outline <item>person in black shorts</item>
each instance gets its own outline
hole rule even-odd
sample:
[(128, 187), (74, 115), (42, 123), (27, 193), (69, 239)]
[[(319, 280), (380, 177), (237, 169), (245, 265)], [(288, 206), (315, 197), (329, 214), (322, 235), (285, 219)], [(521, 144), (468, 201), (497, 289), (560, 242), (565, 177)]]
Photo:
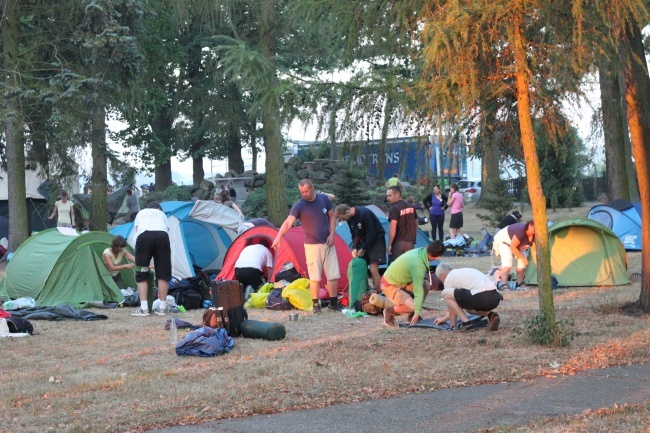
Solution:
[(385, 231), (379, 220), (375, 214), (367, 208), (360, 206), (350, 207), (344, 204), (336, 206), (335, 211), (336, 216), (342, 221), (348, 224), (353, 240), (353, 249), (352, 253), (353, 257), (358, 257), (362, 258), (368, 262), (375, 289), (379, 289), (381, 278), (379, 272), (379, 265), (386, 263), (386, 248)]

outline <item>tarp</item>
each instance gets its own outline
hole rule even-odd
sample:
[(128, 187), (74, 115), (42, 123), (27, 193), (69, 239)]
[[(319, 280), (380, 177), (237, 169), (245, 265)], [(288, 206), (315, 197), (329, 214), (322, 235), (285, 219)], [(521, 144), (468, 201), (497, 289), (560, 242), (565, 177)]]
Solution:
[[(102, 252), (110, 245), (114, 236), (105, 232), (92, 232), (80, 234), (73, 229), (53, 228), (41, 232), (31, 237), (18, 248), (9, 262), (4, 277), (0, 283), (0, 298), (7, 300), (28, 297), (35, 299), (37, 306), (53, 306), (64, 304), (77, 308), (84, 308), (95, 302), (122, 302), (124, 298), (105, 265)], [(121, 270), (122, 279), (126, 287), (136, 288), (133, 269)]]
[[(552, 276), (556, 277), (560, 287), (577, 286), (604, 286), (629, 284), (629, 279), (627, 273), (627, 259), (625, 249), (615, 234), (606, 227), (596, 221), (584, 218), (571, 218), (559, 221), (549, 227), (549, 239)], [(537, 285), (537, 278), (536, 251), (533, 245), (529, 255), (529, 264), (526, 270), (525, 283)]]
[[(304, 234), (302, 226), (289, 229), (276, 249), (272, 249), (273, 259), (273, 269), (271, 281), (275, 281), (275, 274), (281, 270), (284, 263), (291, 262), (295, 268), (303, 277), (307, 277), (307, 267), (304, 246)], [(234, 266), (241, 252), (246, 246), (259, 243), (265, 239), (271, 245), (278, 233), (278, 228), (259, 226), (247, 230), (235, 240), (228, 250), (223, 262), (223, 268), (216, 278), (222, 280), (235, 280)], [(352, 257), (349, 249), (341, 237), (336, 235), (335, 244), (341, 277), (338, 281), (338, 293), (346, 293), (348, 284), (347, 269)], [(326, 278), (322, 276), (322, 282), (326, 282)]]
[(641, 230), (642, 224), (640, 203), (633, 203), (626, 200), (619, 199), (605, 204), (592, 207), (588, 213), (588, 218), (599, 222), (613, 231), (623, 244), (626, 250), (635, 251), (640, 251), (642, 248), (642, 241)]
[[(112, 224), (117, 223), (120, 218), (124, 219), (121, 221), (127, 221), (130, 215), (127, 200), (128, 196), (126, 192), (129, 187), (123, 187), (116, 190), (111, 194), (107, 196), (107, 223)], [(74, 194), (72, 198), (76, 205), (80, 206), (83, 210), (89, 214), (91, 213), (92, 201), (92, 195), (79, 193), (81, 194)]]
[[(184, 202), (171, 201), (159, 203), (167, 216), (170, 229), (169, 233), (172, 252), (172, 275), (180, 279), (195, 276), (195, 267), (205, 270), (220, 270), (227, 250), (237, 236), (236, 230), (243, 221), (238, 212), (224, 205), (210, 201)], [(135, 247), (136, 239), (132, 221), (114, 228), (109, 232), (115, 235), (121, 235), (126, 238), (129, 244)]]

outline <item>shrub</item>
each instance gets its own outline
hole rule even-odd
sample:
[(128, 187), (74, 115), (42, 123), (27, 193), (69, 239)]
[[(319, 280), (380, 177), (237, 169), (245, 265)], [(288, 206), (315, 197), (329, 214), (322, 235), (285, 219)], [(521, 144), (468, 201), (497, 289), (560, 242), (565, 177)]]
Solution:
[(481, 205), (488, 213), (485, 214), (477, 213), (478, 218), (487, 221), (491, 227), (496, 227), (502, 218), (511, 212), (514, 208), (514, 198), (508, 194), (508, 184), (506, 180), (499, 179), (492, 182), (482, 190), (483, 195), (481, 198)]
[(526, 333), (526, 337), (533, 343), (541, 345), (554, 345), (564, 347), (570, 345), (574, 338), (575, 334), (572, 328), (573, 324), (565, 320), (559, 321), (555, 323), (555, 331), (553, 332), (549, 326), (547, 321), (541, 315), (537, 315), (528, 322)]

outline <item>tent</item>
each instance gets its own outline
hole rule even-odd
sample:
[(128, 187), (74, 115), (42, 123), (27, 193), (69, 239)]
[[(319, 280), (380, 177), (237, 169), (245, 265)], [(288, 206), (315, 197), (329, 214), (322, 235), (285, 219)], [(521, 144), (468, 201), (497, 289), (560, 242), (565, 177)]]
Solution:
[[(278, 246), (273, 252), (274, 261), (272, 282), (276, 273), (282, 270), (283, 263), (292, 262), (295, 269), (302, 275), (307, 277), (307, 267), (304, 249), (304, 234), (302, 226), (289, 229)], [(249, 245), (259, 243), (264, 239), (271, 245), (278, 233), (278, 228), (259, 226), (247, 230), (235, 240), (228, 250), (223, 262), (223, 267), (217, 278), (223, 280), (235, 279), (234, 266), (242, 250)], [(352, 257), (349, 249), (341, 237), (336, 235), (335, 244), (341, 277), (338, 281), (338, 293), (346, 292), (348, 283), (347, 270)], [(322, 281), (325, 281), (324, 275)]]
[[(124, 298), (120, 290), (113, 280), (105, 265), (102, 253), (111, 243), (114, 236), (105, 232), (91, 232), (80, 234), (71, 228), (53, 228), (42, 231), (31, 237), (18, 248), (7, 266), (5, 275), (0, 284), (0, 298), (7, 300), (28, 297), (35, 299), (37, 306), (55, 306), (61, 304), (66, 304), (76, 308), (85, 308), (92, 302), (122, 302)], [(120, 271), (125, 287), (136, 287), (133, 270), (129, 269)]]
[[(575, 286), (600, 286), (629, 284), (627, 272), (627, 259), (625, 250), (617, 237), (611, 230), (594, 220), (583, 218), (569, 218), (557, 222), (549, 227), (549, 238), (551, 265), (551, 272), (557, 279), (560, 287)], [(525, 281), (530, 284), (537, 284), (536, 252), (534, 244), (529, 255), (529, 264), (526, 270)]]
[[(195, 276), (195, 267), (205, 270), (221, 270), (225, 253), (237, 235), (237, 228), (243, 222), (238, 212), (228, 207), (212, 201), (198, 201), (194, 202), (181, 202), (173, 201), (160, 203), (167, 216), (170, 229), (169, 233), (172, 253), (172, 276), (182, 279)], [(113, 228), (110, 232), (115, 235), (121, 235), (126, 238), (129, 244), (135, 246), (135, 230), (133, 230), (133, 221)]]
[[(340, 223), (336, 229), (337, 234), (342, 238), (350, 249), (353, 245), (353, 241), (348, 224), (346, 223)], [(373, 205), (365, 206), (376, 214), (385, 231), (385, 236), (386, 244), (388, 244), (389, 236), (390, 223), (387, 217), (379, 215), (374, 208), (379, 209), (379, 208)], [(431, 243), (428, 235), (422, 230), (418, 228), (416, 239), (415, 248), (425, 247)], [(386, 259), (386, 263), (388, 263), (388, 256)]]
[[(127, 203), (127, 190), (130, 187), (122, 187), (107, 196), (107, 222), (110, 224), (114, 224), (117, 222), (122, 222), (129, 219), (130, 215)], [(92, 202), (92, 195), (80, 193), (72, 195), (73, 201), (88, 214), (91, 214)]]
[(642, 243), (641, 228), (642, 224), (641, 217), (641, 207), (639, 202), (633, 203), (626, 200), (619, 199), (605, 204), (592, 207), (588, 213), (588, 218), (599, 222), (614, 232), (619, 238), (623, 244), (626, 250), (639, 251), (642, 249)]

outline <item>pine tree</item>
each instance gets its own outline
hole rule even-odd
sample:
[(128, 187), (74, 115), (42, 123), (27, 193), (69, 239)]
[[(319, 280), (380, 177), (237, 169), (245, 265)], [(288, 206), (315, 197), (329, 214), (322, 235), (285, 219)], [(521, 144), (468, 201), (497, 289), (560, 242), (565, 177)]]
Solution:
[(336, 181), (333, 187), (333, 192), (336, 196), (337, 203), (346, 204), (349, 206), (360, 206), (368, 204), (370, 199), (370, 195), (364, 187), (364, 176), (361, 174), (352, 170), (351, 168), (347, 168), (347, 169), (339, 173)]

